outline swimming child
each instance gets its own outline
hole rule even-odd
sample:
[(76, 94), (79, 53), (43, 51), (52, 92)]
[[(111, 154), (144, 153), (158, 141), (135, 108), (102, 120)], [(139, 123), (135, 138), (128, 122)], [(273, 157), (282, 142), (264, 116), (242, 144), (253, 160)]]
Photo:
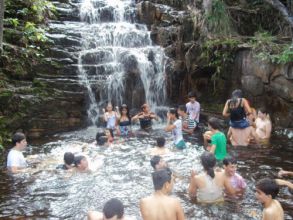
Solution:
[(150, 161), (150, 163), (154, 170), (157, 171), (168, 167), (166, 162), (165, 162), (161, 156), (157, 155), (155, 156), (153, 156)]
[(89, 169), (87, 158), (84, 156), (75, 156), (74, 160), (75, 170), (75, 171), (80, 172), (87, 172), (91, 171)]
[(165, 146), (165, 138), (163, 137), (158, 137), (157, 140), (157, 145), (156, 147), (151, 149), (150, 154), (151, 155), (162, 155), (170, 153), (170, 150), (166, 147)]
[(74, 166), (73, 167), (75, 157), (73, 153), (70, 152), (66, 152), (64, 155), (64, 164), (61, 164), (56, 167), (56, 169), (68, 170), (73, 168)]

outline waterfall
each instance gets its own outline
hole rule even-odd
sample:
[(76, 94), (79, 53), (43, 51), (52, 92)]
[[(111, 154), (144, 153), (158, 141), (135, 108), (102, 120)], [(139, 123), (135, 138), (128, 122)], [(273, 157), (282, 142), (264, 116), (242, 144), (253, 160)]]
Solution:
[(89, 102), (88, 115), (93, 124), (97, 121), (99, 114), (99, 110), (107, 101), (111, 101), (115, 105), (127, 104), (131, 107), (137, 108), (146, 101), (154, 111), (158, 105), (163, 105), (166, 98), (164, 68), (165, 58), (163, 50), (161, 47), (153, 45), (146, 25), (138, 24), (133, 22), (135, 17), (136, 10), (135, 1), (129, 0), (82, 0), (80, 8), (80, 16), (81, 20), (84, 24), (81, 31), (82, 35), (82, 50), (79, 54), (78, 64), (79, 72), (79, 81), (88, 91)]

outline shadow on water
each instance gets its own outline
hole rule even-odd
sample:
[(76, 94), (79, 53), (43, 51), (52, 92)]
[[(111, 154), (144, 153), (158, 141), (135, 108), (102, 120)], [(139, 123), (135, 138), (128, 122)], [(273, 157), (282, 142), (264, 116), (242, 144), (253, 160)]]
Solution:
[[(64, 152), (69, 151), (81, 153), (81, 148), (87, 143), (93, 143), (97, 129), (92, 127), (82, 130), (61, 134), (50, 139), (35, 143), (27, 149), (26, 155), (36, 154), (46, 163), (41, 163), (38, 170), (34, 169), (34, 173), (11, 176), (5, 172), (4, 167), (6, 153), (1, 156), (0, 202), (0, 219), (84, 219), (88, 210), (101, 210), (104, 202), (113, 197), (120, 198), (126, 206), (126, 213), (135, 216), (139, 219), (139, 199), (148, 195), (154, 191), (150, 175), (152, 171), (149, 161), (150, 157), (145, 151), (155, 145), (155, 137), (161, 135), (168, 136), (168, 146), (171, 141), (169, 134), (165, 134), (159, 125), (150, 136), (133, 137), (125, 141), (119, 141), (116, 146), (112, 148), (88, 147), (87, 155), (91, 158), (98, 156), (99, 160), (103, 160), (103, 166), (91, 174), (76, 174), (70, 177), (64, 172), (55, 170), (56, 164), (61, 163)], [(190, 144), (185, 151), (176, 151), (172, 154), (166, 156), (169, 166), (179, 175), (172, 194), (179, 197), (183, 206), (187, 219), (260, 219), (262, 208), (254, 196), (254, 185), (257, 180), (264, 177), (275, 177), (280, 168), (292, 170), (292, 162), (293, 149), (292, 142), (287, 141), (274, 135), (271, 148), (263, 148), (256, 146), (237, 148), (229, 148), (229, 153), (238, 157), (238, 172), (247, 180), (248, 189), (243, 200), (237, 201), (227, 201), (221, 204), (213, 205), (202, 205), (194, 203), (189, 199), (186, 192), (189, 180), (190, 170), (194, 169), (199, 172), (202, 168), (199, 161), (199, 157), (203, 151), (201, 136), (197, 134), (188, 140)], [(282, 189), (278, 197), (285, 211), (285, 219), (293, 219), (293, 209), (292, 194), (286, 189)]]

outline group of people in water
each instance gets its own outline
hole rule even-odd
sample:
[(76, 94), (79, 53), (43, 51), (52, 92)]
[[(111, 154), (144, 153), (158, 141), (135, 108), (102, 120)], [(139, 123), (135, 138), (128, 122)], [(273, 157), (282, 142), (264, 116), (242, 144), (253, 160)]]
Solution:
[[(230, 117), (229, 128), (227, 136), (221, 131), (221, 122), (218, 118), (212, 117), (208, 120), (208, 130), (203, 135), (205, 152), (199, 157), (203, 168), (203, 173), (191, 172), (190, 181), (187, 192), (191, 198), (196, 198), (198, 202), (210, 204), (224, 201), (225, 197), (236, 198), (241, 198), (247, 186), (246, 182), (237, 172), (237, 160), (229, 155), (227, 151), (227, 138), (233, 146), (246, 146), (252, 143), (268, 144), (272, 129), (272, 123), (266, 110), (260, 109), (256, 112), (242, 96), (241, 90), (235, 90), (223, 109), (223, 116)], [(141, 217), (145, 220), (179, 220), (184, 219), (184, 212), (179, 200), (170, 196), (176, 175), (164, 160), (163, 156), (171, 151), (165, 145), (165, 137), (157, 137), (157, 146), (150, 150), (151, 159), (150, 163), (154, 170), (152, 177), (154, 188), (154, 193), (148, 197), (141, 199), (140, 204)], [(133, 132), (130, 126), (138, 120), (142, 130), (148, 132), (152, 130), (152, 120), (158, 120), (158, 116), (152, 112), (147, 104), (142, 105), (141, 112), (130, 118), (128, 106), (124, 105), (114, 111), (113, 106), (109, 103), (104, 111), (103, 117), (106, 124), (105, 132), (97, 132), (95, 144), (99, 146), (110, 146), (115, 140), (114, 136), (129, 137)], [(167, 132), (172, 132), (174, 147), (179, 150), (185, 149), (187, 145), (182, 135), (192, 135), (198, 126), (200, 114), (200, 104), (196, 99), (196, 94), (192, 92), (188, 94), (189, 102), (176, 108), (170, 108), (167, 114), (167, 123), (164, 129)], [(286, 180), (265, 178), (260, 180), (256, 183), (256, 198), (264, 205), (263, 220), (280, 220), (285, 218), (281, 205), (275, 198), (281, 185), (293, 189), (293, 184)], [(7, 163), (7, 169), (13, 173), (19, 172), (28, 165), (22, 153), (27, 144), (25, 135), (18, 132), (12, 138), (13, 147), (8, 154)], [(114, 198), (106, 202), (102, 213), (91, 210), (88, 214), (88, 219), (108, 220), (113, 219), (131, 219), (124, 216), (124, 207), (121, 201)], [(65, 152), (64, 157), (64, 164), (58, 166), (57, 169), (72, 170), (79, 172), (88, 172), (88, 162), (86, 156), (80, 155), (75, 156), (72, 152)], [(291, 171), (280, 171), (279, 176), (293, 175)]]

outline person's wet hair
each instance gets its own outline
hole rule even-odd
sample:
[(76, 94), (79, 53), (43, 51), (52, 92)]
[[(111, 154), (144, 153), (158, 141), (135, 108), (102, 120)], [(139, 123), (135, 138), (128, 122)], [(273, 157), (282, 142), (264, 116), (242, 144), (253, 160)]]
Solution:
[(210, 177), (214, 178), (215, 177), (214, 168), (216, 164), (216, 159), (213, 153), (207, 152), (205, 152), (201, 155), (200, 160), (201, 158), (201, 163), (204, 168), (204, 169)]
[(25, 135), (24, 134), (20, 132), (16, 132), (12, 137), (12, 142), (13, 146), (17, 145), (15, 144), (20, 142), (25, 139), (26, 139)]
[(188, 98), (197, 98), (197, 96), (195, 92), (192, 91), (188, 93)]
[(169, 113), (175, 115), (176, 119), (177, 118), (179, 117), (178, 114), (178, 113), (176, 108), (170, 108), (169, 111)]
[(221, 127), (221, 125), (219, 119), (215, 118), (216, 117), (211, 117), (210, 119), (209, 117), (208, 124), (214, 129), (218, 129), (218, 131)]
[(117, 216), (118, 219), (121, 219), (123, 217), (124, 213), (124, 207), (121, 201), (115, 198), (113, 198), (106, 202), (103, 208), (103, 212), (104, 216), (108, 219), (113, 218), (115, 216)]
[[(105, 131), (108, 130), (110, 132), (112, 139), (114, 137), (114, 133), (113, 129), (106, 128)], [(105, 135), (105, 134), (104, 133), (104, 135)]]
[(165, 143), (165, 138), (163, 137), (158, 137), (156, 141), (157, 141), (157, 146), (160, 147), (164, 147)]
[(275, 180), (273, 179), (267, 178), (266, 178), (259, 180), (256, 184), (256, 188), (261, 191), (265, 193), (267, 195), (271, 195), (273, 199), (276, 197), (279, 192), (279, 187)]
[(98, 143), (100, 137), (105, 136), (105, 133), (103, 132), (97, 132), (96, 137), (96, 142)]
[(99, 137), (99, 139), (97, 141), (97, 145), (101, 146), (105, 145), (106, 142), (107, 144), (108, 138), (107, 136), (103, 136)]
[(80, 164), (82, 160), (86, 158), (87, 157), (80, 155), (82, 156), (76, 156), (74, 159), (74, 164), (76, 167)]
[(159, 163), (162, 158), (163, 157), (157, 155), (155, 156), (154, 156), (151, 158), (150, 163), (154, 170), (155, 168), (156, 170), (156, 165), (159, 164)]
[(75, 158), (74, 154), (70, 152), (66, 152), (64, 155), (64, 163), (67, 165), (72, 165), (74, 163), (75, 159)]
[(230, 164), (237, 164), (237, 160), (236, 159), (232, 157), (228, 157), (229, 158), (225, 158), (223, 161), (223, 163), (226, 167), (227, 166)]
[(153, 183), (155, 191), (156, 190), (161, 190), (166, 182), (170, 182), (172, 178), (172, 171), (170, 169), (166, 168), (153, 172), (152, 175)]
[(230, 99), (229, 105), (230, 107), (235, 108), (239, 98), (242, 98), (243, 96), (242, 90), (238, 89), (237, 89), (233, 91), (232, 94), (231, 101)]
[(177, 108), (181, 111), (184, 111), (186, 114), (187, 109), (185, 105), (181, 105)]

